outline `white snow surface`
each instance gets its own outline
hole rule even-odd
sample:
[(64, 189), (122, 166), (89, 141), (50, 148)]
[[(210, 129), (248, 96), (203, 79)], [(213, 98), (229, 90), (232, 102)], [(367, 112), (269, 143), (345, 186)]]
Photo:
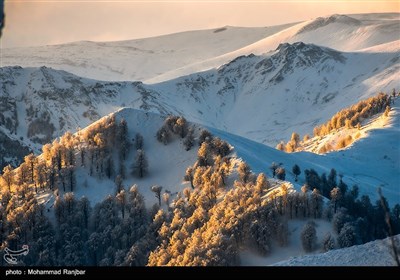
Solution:
[(256, 27), (252, 28), (227, 26), (215, 29), (190, 31), (155, 37), (132, 40), (111, 42), (100, 42), (82, 41), (65, 44), (34, 47), (12, 48), (4, 48), (1, 52), (1, 66), (11, 66), (36, 67), (45, 66), (67, 71), (83, 77), (111, 81), (138, 80), (143, 81), (179, 68), (228, 53), (258, 41), (293, 24), (268, 27)]
[[(373, 204), (378, 198), (377, 188), (381, 187), (383, 194), (387, 199), (391, 207), (400, 202), (400, 147), (399, 143), (400, 139), (400, 98), (397, 98), (388, 119), (381, 116), (369, 126), (368, 125), (364, 128), (367, 132), (365, 137), (358, 140), (345, 149), (323, 155), (308, 152), (286, 153), (248, 139), (222, 131), (210, 128), (213, 133), (233, 145), (238, 156), (242, 158), (249, 163), (254, 172), (263, 172), (272, 177), (271, 171), (268, 169), (272, 162), (282, 163), (286, 170), (286, 180), (293, 182), (295, 188), (299, 191), (305, 181), (304, 170), (313, 168), (321, 175), (324, 171), (327, 175), (332, 167), (339, 173), (343, 175), (343, 180), (350, 188), (357, 183), (360, 189), (360, 196), (364, 194), (369, 195)], [(302, 171), (299, 177), (299, 181), (294, 183), (294, 176), (291, 171), (294, 164), (298, 164)]]
[[(297, 219), (295, 220), (288, 220), (288, 226), (289, 234), (287, 246), (281, 247), (273, 242), (272, 246), (272, 250), (270, 254), (266, 256), (263, 256), (249, 249), (243, 249), (240, 253), (241, 266), (264, 266), (273, 265), (278, 262), (290, 259), (294, 257), (300, 257), (306, 255), (302, 247), (301, 240), (301, 232), (304, 225), (309, 221), (313, 221), (315, 225), (317, 239), (314, 254), (318, 254), (322, 249), (322, 241), (325, 235), (329, 233), (336, 239), (337, 237), (333, 230), (330, 222), (322, 219), (313, 220), (315, 219), (303, 220)], [(325, 264), (329, 266), (329, 263)]]
[[(308, 255), (299, 257), (293, 257), (283, 261), (271, 265), (278, 266), (396, 266), (395, 260), (392, 254), (392, 249), (390, 239), (387, 238), (383, 240), (376, 240), (362, 245), (358, 245), (346, 248), (328, 251), (328, 252), (321, 254)], [(400, 243), (400, 235), (395, 236), (396, 244)], [(252, 265), (263, 265), (260, 259), (260, 262), (256, 263), (252, 263)]]
[(252, 53), (260, 55), (277, 48), (279, 44), (285, 42), (292, 43), (302, 41), (332, 48), (343, 51), (355, 51), (399, 40), (400, 28), (400, 13), (394, 13), (377, 14), (332, 15), (328, 17), (318, 18), (303, 22), (269, 27), (259, 27), (249, 28), (228, 26), (214, 29), (184, 32), (157, 37), (115, 42), (93, 42), (85, 41), (66, 44), (23, 48), (6, 48), (1, 50), (1, 66), (8, 66), (39, 67), (44, 65), (58, 69), (65, 70), (80, 76), (102, 80), (140, 80), (149, 83), (161, 82), (192, 73), (219, 67), (239, 56), (246, 55)]
[[(191, 150), (185, 151), (182, 139), (176, 136), (171, 137), (173, 140), (167, 145), (158, 142), (156, 138), (156, 132), (163, 124), (164, 118), (156, 114), (145, 112), (138, 110), (127, 108), (114, 113), (116, 117), (117, 122), (123, 118), (127, 121), (129, 139), (134, 139), (136, 133), (140, 133), (143, 137), (144, 141), (143, 149), (146, 155), (148, 162), (148, 171), (143, 178), (130, 175), (136, 154), (135, 143), (131, 142), (131, 147), (125, 163), (127, 178), (122, 183), (127, 192), (133, 185), (137, 185), (140, 193), (144, 196), (146, 205), (149, 208), (158, 201), (150, 188), (154, 185), (159, 185), (163, 187), (162, 192), (169, 191), (171, 194), (171, 202), (176, 193), (191, 185), (182, 182), (185, 174), (186, 168), (194, 164), (197, 159), (197, 150), (198, 146), (195, 145)], [(88, 197), (92, 206), (101, 201), (108, 195), (115, 195), (116, 191), (116, 187), (114, 181), (106, 177), (100, 178), (89, 176), (89, 170), (79, 167), (76, 172), (77, 186), (74, 192), (75, 198), (80, 198), (84, 196)], [(53, 196), (49, 192), (46, 196)], [(113, 161), (117, 163), (117, 157)], [(64, 192), (60, 190), (61, 196)]]

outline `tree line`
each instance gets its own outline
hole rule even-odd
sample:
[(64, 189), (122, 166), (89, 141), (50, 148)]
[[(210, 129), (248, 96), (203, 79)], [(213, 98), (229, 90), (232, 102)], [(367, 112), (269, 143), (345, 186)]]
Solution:
[[(362, 100), (355, 104), (338, 112), (334, 115), (326, 123), (316, 126), (313, 130), (313, 137), (322, 137), (342, 128), (355, 128), (360, 129), (362, 121), (382, 112), (384, 116), (387, 116), (391, 109), (391, 104), (396, 95), (395, 91), (390, 95), (384, 93), (380, 93), (375, 96)], [(305, 135), (302, 140), (300, 134), (293, 132), (290, 139), (286, 144), (282, 141), (275, 147), (278, 149), (290, 153), (303, 150), (304, 146), (311, 137), (307, 134)], [(355, 140), (350, 134), (338, 140), (336, 147), (329, 145), (325, 145), (320, 149), (319, 153), (325, 153), (332, 150), (344, 148), (349, 145)]]

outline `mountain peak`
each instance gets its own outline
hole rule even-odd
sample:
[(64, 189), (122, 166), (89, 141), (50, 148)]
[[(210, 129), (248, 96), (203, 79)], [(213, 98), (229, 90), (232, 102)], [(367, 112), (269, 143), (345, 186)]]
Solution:
[(326, 26), (330, 24), (337, 23), (356, 26), (361, 24), (362, 23), (358, 20), (354, 18), (347, 16), (348, 15), (333, 14), (333, 15), (326, 17), (319, 17), (311, 21), (307, 24), (302, 27), (297, 33), (298, 34), (309, 32)]

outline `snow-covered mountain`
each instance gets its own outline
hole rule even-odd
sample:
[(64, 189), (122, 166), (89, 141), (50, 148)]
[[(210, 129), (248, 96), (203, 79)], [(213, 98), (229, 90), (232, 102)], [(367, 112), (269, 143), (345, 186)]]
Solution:
[(256, 141), (274, 146), (281, 140), (286, 140), (294, 130), (303, 135), (307, 133), (311, 134), (314, 126), (324, 122), (341, 109), (382, 91), (387, 92), (399, 87), (398, 75), (400, 47), (398, 41), (374, 50), (347, 53), (300, 42), (292, 44), (282, 44), (274, 51), (258, 56), (252, 55), (239, 57), (217, 69), (193, 74), (158, 84), (148, 85), (138, 82), (104, 82), (78, 77), (69, 73), (45, 67), (37, 68), (6, 67), (1, 68), (2, 108), (1, 117), (1, 131), (10, 138), (9, 143), (18, 141), (36, 151), (40, 150), (40, 145), (50, 141), (67, 130), (74, 131), (79, 127), (84, 127), (103, 116), (123, 107), (129, 107), (158, 113), (162, 115), (172, 114), (185, 116), (188, 120), (243, 136)]
[(171, 79), (191, 73), (218, 67), (240, 56), (252, 54), (259, 55), (277, 48), (281, 43), (285, 42), (289, 43), (302, 42), (324, 46), (347, 52), (357, 51), (376, 47), (390, 43), (400, 39), (395, 35), (400, 33), (399, 20), (400, 14), (362, 14), (358, 15), (334, 15), (327, 17), (322, 17), (299, 23), (278, 32), (250, 45), (223, 55), (183, 67), (179, 69), (168, 72), (152, 79), (147, 80), (147, 82), (154, 83)]
[[(192, 165), (196, 162), (198, 145), (194, 145), (193, 149), (186, 151), (183, 143), (183, 139), (173, 136), (167, 146), (156, 140), (156, 132), (162, 127), (165, 118), (159, 115), (129, 108), (126, 108), (110, 114), (95, 122), (87, 127), (82, 129), (79, 133), (83, 135), (89, 130), (111, 118), (115, 118), (117, 125), (123, 119), (127, 124), (127, 138), (129, 142), (129, 152), (125, 154), (125, 168), (126, 178), (123, 183), (124, 188), (128, 189), (136, 183), (140, 192), (144, 197), (149, 206), (153, 205), (157, 200), (151, 190), (152, 185), (162, 185), (163, 191), (171, 194), (171, 200), (177, 193), (189, 185), (183, 182), (184, 175), (187, 167)], [(119, 160), (115, 150), (119, 147), (113, 147), (112, 154), (112, 160), (114, 164), (113, 171), (114, 175), (110, 178), (89, 175), (88, 168), (76, 167), (76, 187), (73, 193), (79, 198), (83, 196), (88, 197), (93, 204), (100, 202), (106, 197), (115, 193), (115, 184), (114, 179), (119, 170), (118, 164)], [(131, 175), (135, 161), (136, 149), (136, 137), (138, 133), (142, 136), (143, 144), (142, 149), (145, 153), (148, 164), (146, 175), (142, 178)], [(45, 205), (50, 208), (54, 201), (55, 195), (51, 192), (47, 192), (40, 196), (40, 200), (46, 202)], [(194, 132), (197, 137), (201, 128), (200, 126), (194, 125)], [(99, 133), (105, 133), (100, 128)], [(60, 189), (60, 194), (65, 193)]]
[[(286, 153), (274, 148), (279, 141), (288, 140), (292, 132), (311, 135), (315, 126), (326, 122), (337, 112), (382, 91), (388, 93), (399, 91), (400, 47), (399, 14), (372, 14), (368, 15), (335, 15), (301, 23), (269, 28), (225, 28), (190, 32), (140, 40), (108, 43), (81, 42), (62, 45), (11, 50), (4, 50), (4, 60), (23, 65), (0, 67), (0, 168), (11, 162), (16, 167), (31, 150), (38, 157), (27, 157), (24, 164), (14, 170), (7, 167), (0, 178), (1, 216), (7, 208), (7, 223), (13, 224), (34, 242), (30, 263), (50, 264), (133, 265), (228, 265), (233, 264), (266, 265), (304, 254), (303, 229), (307, 219), (314, 220), (318, 239), (312, 247), (315, 254), (325, 246), (324, 235), (330, 231), (338, 242), (328, 249), (350, 246), (386, 236), (385, 212), (378, 199), (379, 186), (390, 207), (400, 203), (400, 148), (398, 144), (400, 129), (400, 97), (394, 97), (369, 108), (378, 111), (362, 119), (358, 127), (342, 126), (310, 139), (302, 152)], [(350, 257), (366, 249), (384, 254), (382, 243), (373, 243), (347, 251), (337, 250), (318, 256), (290, 259), (282, 265), (354, 264), (351, 257), (342, 258), (342, 252)], [(42, 247), (30, 232), (35, 226), (21, 225), (20, 217), (48, 219), (57, 228), (55, 236), (57, 243)], [(324, 154), (313, 153), (323, 146), (335, 143), (352, 132), (355, 140), (349, 146)], [(314, 178), (330, 172), (333, 167), (338, 175), (314, 187), (305, 174), (307, 169), (316, 171)], [(273, 162), (286, 170), (283, 181), (274, 178), (270, 167)], [(62, 253), (52, 262), (41, 249), (53, 250), (62, 243)], [(139, 155), (146, 155), (146, 177), (138, 173)], [(9, 225), (3, 239), (12, 244), (18, 237)], [(390, 210), (397, 232), (400, 228), (397, 206)], [(205, 133), (203, 146), (200, 137), (203, 126), (226, 143)], [(163, 119), (170, 114), (184, 116), (186, 120), (171, 117), (169, 122)], [(50, 230), (41, 233), (54, 241), (54, 233)], [(298, 165), (302, 173), (295, 177), (293, 165)], [(135, 78), (146, 79), (147, 83), (126, 81)], [(382, 265), (392, 265), (385, 254)], [(157, 196), (154, 184), (163, 186)], [(157, 207), (149, 208), (156, 203), (163, 210), (157, 214)], [(105, 240), (105, 246), (98, 247), (98, 240)], [(389, 103), (385, 114), (380, 111)], [(188, 150), (185, 141), (193, 144)], [(89, 204), (95, 207), (90, 215)], [(302, 188), (308, 182), (311, 189)], [(78, 237), (67, 232), (72, 229)], [(124, 204), (129, 193), (128, 206)], [(253, 249), (261, 255), (252, 255)]]
[[(128, 224), (120, 203), (121, 196), (115, 196), (119, 183), (116, 177), (120, 169), (121, 161), (119, 150), (123, 145), (123, 141), (128, 141), (130, 148), (124, 155), (126, 159), (121, 162), (126, 168), (125, 178), (119, 187), (126, 190), (124, 194), (129, 193), (130, 186), (136, 185), (147, 206), (157, 204), (158, 200), (150, 186), (161, 184), (163, 197), (167, 193), (167, 199), (160, 204), (161, 208), (175, 218), (166, 221), (165, 227), (174, 226), (176, 222), (196, 225), (195, 216), (205, 220), (210, 219), (209, 226), (199, 227), (201, 229), (212, 227), (214, 233), (220, 224), (212, 224), (214, 213), (221, 213), (214, 209), (206, 213), (202, 207), (190, 217), (181, 217), (179, 210), (182, 204), (196, 202), (208, 205), (208, 196), (201, 198), (202, 192), (207, 191), (196, 184), (194, 191), (188, 182), (182, 182), (186, 167), (193, 165), (198, 158), (197, 143), (201, 125), (189, 124), (194, 130), (195, 144), (189, 151), (185, 149), (181, 135), (171, 135), (167, 144), (162, 143), (155, 138), (156, 131), (163, 125), (164, 119), (156, 114), (130, 108), (126, 108), (105, 117), (78, 132), (74, 137), (66, 135), (36, 159), (35, 166), (43, 164), (56, 169), (57, 158), (60, 154), (61, 169), (56, 182), (57, 187), (39, 187), (31, 183), (26, 189), (39, 189), (36, 193), (39, 203), (47, 209), (46, 215), (55, 227), (63, 229), (60, 225), (64, 211), (59, 209), (68, 201), (77, 208), (85, 201), (93, 206), (95, 220), (98, 212), (102, 219), (108, 212), (100, 207), (108, 208), (114, 216), (102, 223), (110, 223), (104, 235), (108, 235), (112, 228), (112, 236), (122, 237)], [(230, 201), (234, 204), (240, 205), (244, 203), (228, 197), (244, 189), (244, 185), (232, 186), (234, 180), (238, 180), (237, 166), (242, 162), (236, 156), (242, 157), (251, 164), (253, 171), (265, 171), (265, 165), (272, 160), (282, 163), (285, 168), (298, 161), (303, 168), (313, 168), (323, 172), (322, 165), (336, 163), (338, 158), (322, 161), (316, 155), (305, 153), (287, 154), (244, 138), (213, 129), (213, 134), (229, 141), (234, 146), (232, 151), (226, 159), (229, 163), (229, 171), (225, 176), (226, 187), (217, 190), (218, 202)], [(342, 263), (350, 265), (354, 258), (345, 251), (335, 250), (321, 256), (311, 255), (300, 258), (292, 257), (305, 255), (301, 245), (301, 233), (307, 219), (287, 217), (287, 233), (282, 233), (287, 239), (285, 246), (273, 239), (268, 246), (269, 254), (262, 255), (249, 243), (244, 243), (239, 252), (240, 265), (269, 265), (279, 261), (289, 259), (287, 263), (279, 263), (276, 265), (298, 265), (302, 263), (326, 265), (339, 265), (338, 259), (342, 253), (347, 254)], [(243, 195), (243, 201), (250, 201), (262, 209), (270, 199), (276, 199), (276, 191), (281, 192), (284, 186), (289, 187), (289, 193), (293, 194), (292, 184), (272, 179), (268, 175), (269, 187), (260, 189), (262, 202), (253, 202), (251, 196)], [(315, 246), (314, 253), (321, 251), (326, 233), (331, 233), (337, 241), (342, 234), (334, 234), (332, 224), (327, 218), (315, 219), (307, 218), (315, 223), (318, 241)], [(135, 160), (135, 156), (140, 152), (135, 149), (138, 139), (137, 132), (144, 138), (140, 149), (145, 151), (148, 162), (145, 176), (141, 178), (131, 173)], [(366, 245), (368, 250), (378, 250), (375, 256), (388, 250), (381, 265), (392, 265), (387, 241)], [(95, 229), (89, 228), (92, 238), (82, 237), (83, 247), (93, 243), (97, 233)], [(128, 257), (128, 250), (131, 245), (119, 245), (123, 247), (119, 254), (124, 261)], [(398, 99), (394, 110), (391, 114), (392, 121), (399, 121)], [(196, 231), (179, 238), (190, 242), (196, 235)], [(373, 135), (369, 140), (375, 147), (382, 140)], [(72, 167), (67, 163), (69, 151), (73, 151)], [(73, 259), (74, 263), (82, 264), (87, 262), (87, 258)], [(160, 231), (159, 237), (168, 242), (173, 242), (175, 236), (170, 240)], [(140, 255), (143, 259), (141, 263), (149, 262), (155, 258)], [(354, 153), (350, 149), (345, 156), (349, 167), (349, 157)], [(371, 156), (364, 160), (369, 163), (374, 155), (365, 150), (365, 154)], [(127, 120), (126, 130), (121, 128), (121, 119)], [(186, 188), (185, 196), (193, 196), (186, 198), (176, 194)], [(125, 216), (137, 213), (127, 207)], [(355, 161), (350, 163), (354, 171), (360, 163)], [(144, 250), (152, 250), (158, 254), (163, 254), (157, 248)], [(361, 250), (366, 248), (354, 247), (345, 250)], [(333, 256), (335, 262), (326, 261), (328, 256)], [(293, 181), (293, 176), (288, 172), (287, 180)], [(71, 179), (68, 170), (72, 170), (75, 180)], [(59, 256), (58, 262), (62, 263), (67, 260)], [(107, 252), (113, 259), (116, 252)], [(388, 169), (386, 165), (380, 164), (380, 169)], [(248, 215), (248, 222), (253, 225), (254, 223)], [(388, 138), (396, 138), (389, 134), (384, 134)], [(117, 219), (121, 225), (111, 223)], [(396, 124), (386, 124), (394, 129)], [(225, 215), (232, 215), (231, 211), (227, 210)], [(128, 133), (122, 138), (122, 130)], [(386, 144), (386, 152), (392, 148)], [(390, 204), (394, 197), (388, 196)], [(296, 187), (303, 182), (301, 177)], [(54, 244), (45, 244), (53, 249)], [(361, 264), (368, 265), (371, 259)], [(216, 163), (210, 170), (218, 168)], [(378, 169), (376, 176), (382, 177)], [(257, 188), (250, 183), (251, 190)], [(255, 209), (249, 207), (249, 214)], [(60, 244), (69, 243), (60, 240)], [(194, 254), (201, 256), (201, 251)], [(21, 167), (15, 171), (19, 174)], [(200, 176), (207, 177), (206, 172)], [(138, 205), (144, 206), (139, 200)], [(267, 220), (273, 219), (272, 214)], [(361, 188), (361, 194), (366, 192)], [(328, 203), (323, 208), (328, 209)], [(389, 173), (394, 173), (392, 168)], [(365, 173), (372, 171), (367, 169)], [(235, 221), (231, 218), (227, 221)]]
[[(400, 168), (400, 148), (398, 144), (400, 129), (400, 99), (397, 99), (388, 118), (381, 116), (370, 126), (366, 125), (366, 136), (345, 149), (322, 155), (309, 152), (286, 153), (248, 139), (219, 130), (214, 129), (210, 129), (210, 131), (233, 146), (238, 156), (248, 162), (254, 172), (265, 172), (268, 176), (272, 176), (271, 170), (268, 169), (272, 162), (281, 163), (286, 169), (286, 179), (294, 184), (295, 189), (300, 191), (301, 187), (305, 182), (304, 169), (313, 169), (320, 174), (324, 173), (328, 174), (331, 168), (335, 168), (338, 173), (343, 175), (344, 182), (350, 186), (358, 185), (360, 190), (360, 195), (364, 194), (370, 196), (371, 200), (375, 202), (378, 198), (378, 187), (381, 187), (383, 194), (392, 206), (400, 202), (400, 175), (398, 171)], [(299, 181), (295, 182), (294, 175), (290, 169), (296, 164), (300, 166), (302, 173), (299, 177)]]
[[(270, 172), (266, 169), (273, 161), (281, 163), (289, 170), (295, 164), (299, 164), (303, 170), (313, 168), (320, 173), (324, 172), (328, 173), (331, 168), (336, 168), (338, 172), (344, 175), (345, 181), (350, 185), (357, 184), (363, 188), (361, 192), (376, 198), (376, 187), (381, 186), (392, 205), (400, 201), (397, 187), (400, 183), (398, 174), (399, 160), (396, 156), (398, 150), (397, 139), (399, 122), (397, 105), (393, 112), (393, 120), (369, 132), (369, 136), (353, 144), (351, 148), (323, 156), (305, 152), (292, 154), (286, 154), (275, 149), (239, 136), (219, 129), (218, 115), (222, 124), (225, 117), (222, 113), (232, 113), (231, 110), (212, 112), (225, 98), (230, 97), (233, 104), (235, 100), (228, 95), (238, 95), (243, 105), (246, 97), (249, 101), (252, 96), (243, 92), (239, 94), (232, 93), (214, 94), (198, 93), (192, 83), (185, 84), (186, 89), (193, 85), (193, 90), (187, 97), (185, 92), (177, 92), (174, 96), (170, 90), (167, 94), (140, 83), (117, 82), (113, 83), (84, 79), (65, 72), (42, 67), (38, 69), (34, 68), (2, 68), (3, 89), (6, 94), (2, 99), (7, 109), (1, 112), (1, 132), (10, 140), (2, 142), (3, 151), (8, 154), (4, 158), (4, 163), (13, 158), (18, 162), (28, 153), (27, 146), (39, 154), (42, 145), (61, 135), (67, 130), (74, 131), (79, 127), (83, 128), (99, 118), (123, 107), (132, 107), (165, 115), (169, 113), (185, 115), (189, 120), (200, 120), (209, 126), (210, 130), (236, 147), (237, 154), (246, 160), (256, 172)], [(264, 126), (258, 118), (265, 116), (261, 121), (270, 123), (270, 134), (274, 135), (286, 127), (278, 122), (283, 118), (291, 123), (297, 123), (301, 112), (305, 118), (317, 117), (318, 108), (324, 121), (346, 104), (355, 102), (359, 97), (350, 95), (344, 96), (340, 94), (331, 101), (320, 101), (314, 105), (304, 99), (305, 108), (296, 112), (298, 117), (293, 117), (293, 109), (285, 109), (285, 104), (302, 104), (297, 98), (288, 99), (284, 104), (277, 103), (273, 106), (269, 106), (268, 95), (259, 91), (258, 99), (248, 105), (266, 107), (257, 114), (237, 103), (236, 112), (243, 119), (230, 129), (234, 131), (249, 126), (258, 126), (258, 135), (263, 135)], [(220, 70), (221, 73), (228, 72), (232, 65), (241, 61), (258, 61), (256, 56), (241, 58)], [(289, 137), (291, 130), (287, 129), (286, 135), (282, 132), (276, 137)], [(20, 148), (9, 149), (9, 143), (19, 144)], [(315, 122), (310, 121), (307, 132), (311, 132)], [(370, 162), (379, 162), (385, 168), (378, 168)], [(254, 69), (251, 63), (242, 63), (238, 65), (248, 66)], [(278, 101), (281, 94), (276, 93), (274, 97)], [(309, 110), (313, 110), (316, 115), (309, 116)], [(276, 107), (280, 108), (281, 112), (274, 114)], [(331, 50), (325, 50), (340, 56), (340, 54)], [(298, 189), (305, 180), (300, 179)], [(331, 60), (340, 65), (341, 61)], [(294, 46), (289, 44), (285, 50)], [(195, 110), (204, 110), (203, 114)], [(306, 48), (307, 45), (297, 44)], [(179, 96), (186, 97), (179, 100)]]
[(233, 27), (229, 26), (207, 30), (191, 31), (157, 37), (115, 42), (93, 42), (87, 41), (39, 47), (15, 48), (8, 48), (2, 49), (1, 66), (11, 66), (36, 67), (45, 66), (67, 71), (80, 76), (102, 80), (114, 81), (129, 80), (145, 80), (157, 77), (159, 75), (196, 63), (213, 58), (246, 46), (293, 25), (293, 24), (279, 26), (255, 28)]
[(299, 42), (311, 43), (336, 49), (342, 51), (355, 51), (396, 41), (400, 32), (399, 14), (395, 13), (378, 14), (335, 15), (313, 19), (304, 22), (261, 28), (254, 28), (224, 27), (216, 29), (186, 32), (151, 38), (126, 41), (105, 43), (97, 42), (80, 42), (51, 46), (24, 48), (14, 48), (2, 49), (1, 66), (12, 66), (35, 67), (46, 66), (67, 71), (83, 77), (109, 81), (138, 80), (154, 83), (168, 80), (196, 72), (218, 67), (240, 56), (253, 53), (259, 55), (277, 48), (280, 43), (286, 42), (290, 43)]

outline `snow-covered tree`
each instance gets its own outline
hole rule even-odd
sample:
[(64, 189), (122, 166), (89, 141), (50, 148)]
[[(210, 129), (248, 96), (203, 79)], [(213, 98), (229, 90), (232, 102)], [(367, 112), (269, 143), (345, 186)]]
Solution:
[(126, 199), (127, 201), (125, 190), (123, 189), (119, 191), (116, 196), (117, 205), (118, 205), (121, 211), (122, 220), (123, 219), (125, 218), (125, 214), (126, 202), (127, 204)]
[(277, 168), (280, 166), (274, 162), (273, 162), (269, 168), (272, 172), (272, 177), (275, 178)]
[(186, 151), (188, 151), (193, 147), (195, 142), (194, 135), (194, 131), (192, 127), (190, 127), (186, 136), (183, 141), (184, 146)]
[(317, 239), (316, 233), (315, 224), (314, 222), (307, 222), (303, 227), (301, 233), (301, 240), (303, 248), (306, 252), (311, 252), (314, 250)]
[(357, 239), (355, 227), (350, 223), (345, 223), (341, 229), (337, 240), (340, 247), (340, 248), (349, 247), (351, 246), (356, 245), (356, 239)]
[(194, 174), (193, 174), (194, 172), (192, 167), (188, 167), (186, 170), (184, 178), (185, 183), (186, 182), (190, 182), (191, 188), (194, 189), (193, 178), (194, 180)]
[(281, 180), (285, 180), (286, 176), (286, 173), (285, 168), (281, 167), (278, 167), (276, 170), (276, 175), (277, 179)]
[(158, 141), (166, 145), (169, 143), (170, 137), (170, 132), (167, 127), (163, 126), (157, 131), (157, 132), (156, 136)]
[(4, 184), (8, 189), (9, 192), (11, 192), (11, 187), (13, 184), (14, 180), (13, 169), (11, 166), (12, 165), (8, 165), (3, 168), (3, 173), (0, 178), (1, 178), (4, 183)]
[(250, 166), (245, 162), (243, 161), (239, 163), (238, 169), (237, 169), (240, 181), (245, 184), (248, 182), (250, 177), (251, 171)]
[(331, 202), (333, 205), (334, 213), (336, 213), (338, 206), (338, 204), (342, 197), (342, 194), (339, 188), (337, 187), (336, 187), (332, 189), (330, 193), (331, 201)]
[(322, 241), (323, 247), (324, 252), (326, 252), (330, 250), (335, 249), (335, 240), (331, 234), (332, 233), (328, 233), (330, 232), (326, 233)]
[(204, 129), (202, 130), (201, 131), (199, 137), (199, 145), (200, 147), (203, 143), (204, 142), (211, 142), (211, 141), (213, 137), (212, 135), (208, 130)]

